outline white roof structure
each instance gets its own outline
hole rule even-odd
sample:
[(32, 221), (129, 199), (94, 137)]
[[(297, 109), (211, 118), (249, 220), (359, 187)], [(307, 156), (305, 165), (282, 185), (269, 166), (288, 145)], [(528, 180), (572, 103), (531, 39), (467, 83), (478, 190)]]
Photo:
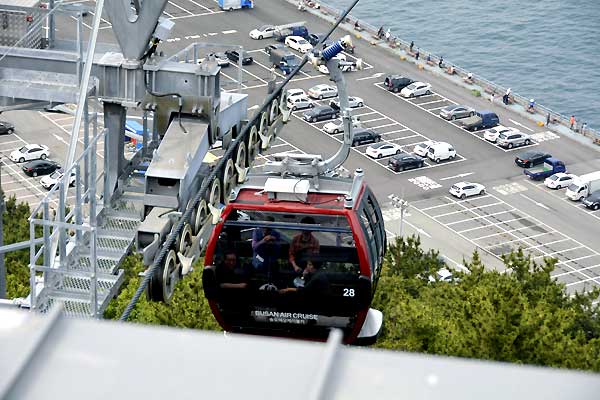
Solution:
[(341, 346), (339, 342), (341, 335), (332, 334), (327, 344), (218, 333), (102, 321), (68, 319), (55, 309), (46, 316), (0, 306), (0, 398), (82, 400), (119, 398), (136, 399), (282, 399), (290, 400), (321, 399), (398, 399), (459, 400), (470, 399), (507, 400), (598, 399), (600, 392), (600, 375), (580, 372), (543, 368)]

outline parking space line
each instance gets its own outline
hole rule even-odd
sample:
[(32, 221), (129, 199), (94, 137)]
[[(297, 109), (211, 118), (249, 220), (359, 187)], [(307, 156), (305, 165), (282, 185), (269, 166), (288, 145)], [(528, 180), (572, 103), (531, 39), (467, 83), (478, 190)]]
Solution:
[[(388, 118), (384, 116), (385, 117), (374, 118), (376, 119), (365, 120), (361, 120), (362, 123), (371, 122), (379, 121), (381, 120), (385, 120)], [(395, 125), (397, 124), (388, 124), (390, 125), (385, 125), (379, 127), (383, 127)], [(373, 129), (380, 128), (378, 127), (373, 127)]]
[[(469, 210), (477, 210), (483, 208), (490, 207), (495, 205), (502, 204), (502, 202), (496, 202), (498, 203), (493, 203), (475, 207), (469, 208)], [(434, 216), (433, 218), (438, 218), (446, 216), (461, 213), (465, 210), (458, 210), (460, 211), (456, 211), (439, 215)], [(463, 208), (467, 208), (466, 207), (450, 198), (446, 196), (445, 196), (448, 200), (452, 201), (456, 204), (460, 204)], [(476, 215), (478, 214), (472, 213)], [(515, 210), (513, 209), (514, 210), (509, 210), (511, 211)]]
[[(592, 269), (596, 268), (600, 268), (600, 264), (596, 264), (588, 267), (581, 268), (580, 271), (583, 271)], [(554, 278), (556, 278), (572, 274), (572, 272), (565, 272), (557, 274), (551, 276)]]
[[(534, 235), (519, 239), (507, 241), (502, 242), (498, 244), (488, 245), (490, 246), (485, 246), (484, 249), (490, 249), (499, 245), (504, 245), (520, 241), (522, 241), (525, 239), (531, 239), (550, 234), (557, 233), (557, 231), (552, 231), (550, 232), (546, 232)], [(472, 239), (475, 240), (480, 240), (479, 238), (477, 239)]]
[[(521, 218), (516, 218), (509, 220), (492, 223), (488, 225), (483, 225), (478, 227), (466, 229), (464, 230), (458, 231), (458, 233), (462, 233), (469, 232), (485, 228), (492, 227), (498, 227), (504, 231), (500, 234), (507, 233), (512, 234), (510, 233), (518, 231), (516, 230), (510, 230), (508, 231), (501, 228), (498, 226), (500, 225), (525, 219), (527, 218), (525, 217), (519, 217)], [(518, 228), (521, 229), (523, 228)]]
[[(448, 100), (442, 99), (438, 100), (436, 100), (428, 102), (422, 103), (418, 103), (419, 106), (422, 106), (435, 103), (441, 102), (445, 102)], [(431, 109), (427, 109), (428, 111)], [(415, 102), (414, 104), (416, 104)]]
[(598, 256), (597, 252), (596, 254), (595, 254), (584, 256), (582, 256), (577, 258), (561, 261), (556, 264), (559, 265), (565, 265), (569, 263), (579, 261), (588, 258), (596, 256)]
[(376, 111), (372, 111), (368, 112), (359, 114), (353, 115), (355, 117), (359, 117), (367, 115), (378, 114), (378, 112)]
[[(537, 249), (535, 248), (547, 246), (558, 243), (571, 240), (570, 238), (563, 238), (565, 239), (561, 239), (550, 242), (524, 248), (522, 249), (524, 250)], [(529, 236), (528, 238), (530, 238)]]
[[(449, 222), (451, 223), (446, 223), (448, 226), (460, 223), (462, 223), (470, 221), (477, 219), (482, 218), (482, 216), (477, 216), (479, 217), (465, 219), (457, 221)], [(490, 214), (486, 214), (487, 217), (491, 217), (494, 216), (511, 212), (517, 210), (513, 208), (512, 210), (508, 210), (502, 211), (496, 213)]]
[[(249, 71), (247, 68), (245, 70), (242, 66), (242, 74), (245, 73), (257, 79), (263, 83), (268, 85), (268, 81), (265, 80)], [(239, 69), (239, 67), (237, 64), (233, 63), (229, 64), (231, 65), (237, 69)], [(243, 75), (242, 76), (243, 78)]]
[(186, 0), (189, 1), (195, 5), (208, 11), (211, 13), (214, 13), (214, 11), (203, 5), (193, 0)]
[(387, 127), (396, 125), (396, 123), (389, 123), (391, 124), (387, 124), (371, 127), (369, 128), (371, 129), (379, 129)]
[(186, 9), (173, 2), (169, 0), (168, 3), (177, 8), (181, 9), (183, 11), (187, 12), (189, 14), (193, 14), (193, 13)]
[(556, 251), (549, 253), (545, 253), (542, 255), (537, 256), (533, 257), (534, 259), (536, 258), (552, 256), (553, 255), (568, 252), (574, 250), (575, 250), (585, 247), (582, 245), (580, 245), (575, 247), (563, 250)]

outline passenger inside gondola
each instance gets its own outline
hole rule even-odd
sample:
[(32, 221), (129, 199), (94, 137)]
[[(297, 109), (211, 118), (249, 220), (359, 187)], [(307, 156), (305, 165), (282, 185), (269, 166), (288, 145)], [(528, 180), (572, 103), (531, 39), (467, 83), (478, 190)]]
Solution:
[(248, 285), (249, 275), (247, 270), (238, 264), (237, 256), (235, 252), (230, 250), (225, 253), (223, 262), (217, 266), (215, 273), (217, 282), (222, 289), (245, 289)]
[(299, 292), (310, 295), (323, 296), (330, 295), (330, 283), (327, 274), (321, 270), (323, 264), (319, 261), (309, 258), (306, 262), (302, 278), (294, 281), (295, 287), (280, 289), (278, 293), (283, 294), (295, 292)]
[[(246, 283), (253, 296), (268, 298), (279, 289), (296, 287), (294, 281), (298, 282), (298, 278), (305, 276), (305, 281), (317, 270), (328, 278), (331, 284), (332, 292), (336, 295), (351, 282), (356, 282), (360, 274), (358, 255), (348, 220), (345, 216), (323, 215), (312, 215), (284, 212), (265, 212), (250, 210), (235, 210), (227, 216), (214, 255), (217, 266), (221, 262), (225, 265), (236, 265), (231, 269), (236, 273), (227, 272), (218, 274), (217, 283), (234, 283), (238, 288), (240, 283)], [(305, 271), (309, 259), (319, 266), (314, 271)]]
[[(267, 273), (276, 267), (281, 245), (281, 234), (276, 230), (271, 227), (265, 226), (266, 227), (254, 228), (252, 236), (252, 243), (253, 255), (252, 264), (256, 272)], [(274, 217), (270, 216), (266, 216), (264, 220), (271, 223), (275, 221)]]
[[(289, 261), (296, 273), (302, 273), (304, 269), (299, 266), (299, 262), (302, 258), (306, 259), (311, 256), (319, 253), (319, 242), (310, 230), (303, 230), (293, 237), (292, 242), (289, 248)], [(315, 225), (315, 221), (313, 217), (308, 216), (303, 218), (300, 222), (307, 225)]]

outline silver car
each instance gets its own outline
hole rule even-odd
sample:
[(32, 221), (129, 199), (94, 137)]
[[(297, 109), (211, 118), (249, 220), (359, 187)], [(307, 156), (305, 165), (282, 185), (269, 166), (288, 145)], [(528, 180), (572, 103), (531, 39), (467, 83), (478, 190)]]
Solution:
[(462, 105), (450, 105), (441, 109), (439, 115), (443, 118), (447, 120), (454, 120), (469, 117), (475, 115), (475, 110), (470, 107)]
[(530, 135), (526, 134), (519, 131), (513, 131), (509, 132), (500, 134), (497, 139), (497, 145), (510, 149), (517, 146), (525, 145), (529, 145), (531, 142)]

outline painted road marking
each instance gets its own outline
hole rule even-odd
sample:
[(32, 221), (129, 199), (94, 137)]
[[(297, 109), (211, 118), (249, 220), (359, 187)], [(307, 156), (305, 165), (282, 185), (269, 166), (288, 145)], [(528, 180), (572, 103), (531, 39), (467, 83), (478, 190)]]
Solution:
[(419, 176), (417, 177), (408, 179), (408, 181), (423, 189), (423, 190), (427, 190), (441, 188), (442, 186), (430, 178), (426, 176)]
[(512, 122), (512, 123), (525, 129), (531, 132), (534, 132), (534, 130), (518, 122), (511, 119), (508, 120)]
[(513, 194), (529, 190), (524, 186), (519, 183), (514, 183), (506, 184), (493, 187), (493, 191), (494, 190), (503, 195)]
[(520, 196), (532, 202), (538, 206), (547, 210), (550, 210), (548, 209), (550, 208), (545, 205), (523, 194), (520, 194)]
[(456, 175), (448, 177), (438, 179), (441, 181), (449, 180), (450, 179), (461, 178), (474, 174), (473, 172), (469, 172), (467, 173), (463, 173)]
[(373, 79), (379, 78), (385, 74), (383, 73), (377, 73), (370, 76), (356, 79), (356, 81), (359, 81)]

